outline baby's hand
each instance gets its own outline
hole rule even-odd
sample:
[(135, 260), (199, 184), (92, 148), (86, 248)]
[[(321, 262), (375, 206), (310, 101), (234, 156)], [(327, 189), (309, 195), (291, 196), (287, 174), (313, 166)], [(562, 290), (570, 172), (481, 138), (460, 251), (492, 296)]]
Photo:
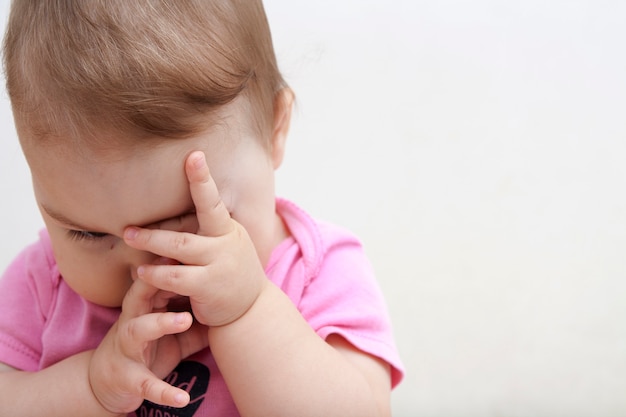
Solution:
[(125, 231), (125, 241), (131, 247), (178, 261), (183, 265), (144, 265), (138, 268), (138, 277), (159, 289), (189, 297), (194, 315), (200, 323), (210, 326), (226, 325), (238, 319), (251, 307), (268, 281), (254, 246), (244, 227), (232, 219), (219, 194), (216, 184), (211, 176), (203, 152), (194, 152), (186, 160), (185, 169), (195, 207), (198, 225), (197, 233), (130, 227)]
[(184, 358), (208, 346), (207, 332), (198, 325), (192, 325), (192, 318), (189, 312), (176, 313), (164, 311), (170, 295), (138, 279), (133, 284), (126, 295), (122, 307), (122, 312), (118, 320), (109, 331), (91, 358), (89, 373), (89, 380), (93, 393), (103, 407), (112, 413), (127, 413), (136, 410), (145, 399), (157, 404), (174, 407), (185, 407), (190, 400), (188, 393), (181, 389), (171, 386), (162, 380)]

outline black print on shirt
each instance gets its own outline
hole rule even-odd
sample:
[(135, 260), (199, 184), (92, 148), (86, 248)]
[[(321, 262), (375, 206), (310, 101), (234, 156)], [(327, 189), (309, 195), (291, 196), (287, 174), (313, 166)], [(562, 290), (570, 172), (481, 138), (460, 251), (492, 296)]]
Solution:
[(193, 417), (206, 397), (210, 376), (210, 372), (207, 366), (201, 363), (193, 361), (183, 361), (172, 371), (165, 381), (172, 385), (182, 389), (188, 392), (191, 399), (189, 404), (183, 408), (174, 408), (155, 404), (146, 400), (136, 412), (137, 417)]

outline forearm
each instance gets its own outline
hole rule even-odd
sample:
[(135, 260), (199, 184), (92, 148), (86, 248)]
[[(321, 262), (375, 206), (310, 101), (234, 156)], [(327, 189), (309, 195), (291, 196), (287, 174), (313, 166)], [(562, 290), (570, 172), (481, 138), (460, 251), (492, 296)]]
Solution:
[(361, 417), (386, 415), (388, 408), (380, 403), (378, 395), (360, 370), (343, 355), (319, 337), (306, 322), (285, 294), (272, 284), (268, 285), (247, 313), (235, 322), (226, 326), (210, 328), (209, 333), (211, 349), (242, 416), (248, 417), (257, 416), (350, 416)]
[(0, 410), (9, 411), (11, 416), (20, 417), (29, 417), (43, 415), (52, 417), (59, 416), (67, 417), (78, 416), (108, 417), (117, 416), (103, 409), (91, 391), (88, 376), (89, 362), (93, 351), (88, 351), (68, 358), (46, 369), (36, 372), (8, 371), (0, 372)]

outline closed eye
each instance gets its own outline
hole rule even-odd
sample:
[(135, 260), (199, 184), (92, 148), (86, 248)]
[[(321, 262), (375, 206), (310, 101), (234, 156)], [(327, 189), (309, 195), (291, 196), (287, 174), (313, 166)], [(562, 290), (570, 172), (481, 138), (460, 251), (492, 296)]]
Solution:
[(94, 232), (79, 230), (68, 230), (67, 232), (69, 237), (73, 240), (78, 241), (98, 241), (109, 235), (106, 233)]

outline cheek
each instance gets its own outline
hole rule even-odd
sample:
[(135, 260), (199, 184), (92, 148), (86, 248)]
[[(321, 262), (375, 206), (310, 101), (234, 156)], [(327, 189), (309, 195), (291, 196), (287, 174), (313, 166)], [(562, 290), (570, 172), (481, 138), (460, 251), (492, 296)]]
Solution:
[(262, 253), (267, 249), (268, 241), (272, 241), (276, 216), (275, 207), (275, 195), (272, 188), (262, 183), (258, 183), (247, 188), (242, 186), (239, 193), (233, 194), (232, 205), (232, 217), (244, 227), (250, 236), (258, 252)]
[(74, 249), (72, 257), (62, 256), (66, 252), (61, 250), (56, 257), (59, 270), (64, 280), (72, 290), (90, 302), (107, 307), (120, 307), (125, 294), (132, 283), (132, 279), (127, 269), (111, 257), (88, 254), (77, 254)]

